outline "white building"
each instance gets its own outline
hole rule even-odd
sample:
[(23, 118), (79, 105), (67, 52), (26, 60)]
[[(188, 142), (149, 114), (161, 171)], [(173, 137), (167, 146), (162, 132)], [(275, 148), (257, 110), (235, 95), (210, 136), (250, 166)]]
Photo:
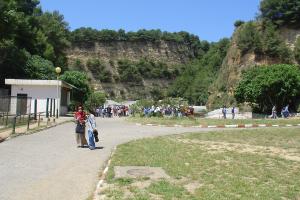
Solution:
[[(58, 108), (58, 112), (61, 116), (67, 113), (67, 107), (70, 103), (70, 91), (75, 87), (61, 80), (38, 80), (16, 79), (5, 79), (5, 85), (11, 85), (11, 93), (10, 112), (11, 114), (22, 113), (28, 113), (29, 111), (34, 114), (35, 104), (35, 100), (37, 103), (37, 107), (36, 105), (37, 112), (46, 112), (46, 110), (50, 111), (50, 107), (53, 109), (52, 113), (56, 113), (57, 105), (61, 105)], [(48, 109), (46, 108), (48, 100)], [(54, 108), (55, 106), (55, 112)]]

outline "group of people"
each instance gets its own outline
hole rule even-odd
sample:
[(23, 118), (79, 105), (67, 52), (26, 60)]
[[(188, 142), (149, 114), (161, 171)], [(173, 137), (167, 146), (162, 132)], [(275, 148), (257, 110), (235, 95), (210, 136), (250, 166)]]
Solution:
[(106, 117), (110, 118), (114, 116), (116, 117), (116, 116), (120, 117), (125, 116), (129, 116), (129, 110), (128, 106), (123, 105), (120, 105), (116, 106), (111, 106), (95, 108), (97, 109), (95, 111), (96, 117), (101, 117), (105, 118)]
[[(283, 107), (281, 111), (281, 114), (282, 118), (288, 118), (290, 115), (289, 109), (289, 105), (287, 105)], [(273, 106), (272, 111), (271, 118), (275, 119), (278, 118), (277, 114), (277, 110), (276, 106)]]
[(193, 116), (194, 114), (194, 108), (192, 107), (183, 107), (185, 106), (177, 107), (172, 107), (168, 105), (169, 106), (161, 107), (159, 106), (155, 107), (154, 105), (150, 107), (145, 107), (143, 108), (143, 112), (144, 116), (148, 117), (155, 116), (169, 116), (176, 117), (189, 116)]
[[(225, 105), (222, 107), (222, 114), (224, 119), (227, 119), (227, 115), (228, 111)], [(234, 106), (231, 108), (232, 119), (235, 119), (236, 110)]]
[[(84, 112), (82, 105), (77, 108), (77, 113), (76, 111), (74, 115), (76, 126), (75, 131), (76, 137), (77, 147), (82, 147), (82, 148), (87, 146), (92, 150), (96, 148), (95, 142), (97, 142), (99, 141), (98, 136), (98, 132), (96, 128), (96, 122), (95, 117), (93, 113), (93, 111), (89, 111), (88, 113)], [(88, 134), (88, 142), (86, 139), (85, 132), (86, 126), (87, 124)]]

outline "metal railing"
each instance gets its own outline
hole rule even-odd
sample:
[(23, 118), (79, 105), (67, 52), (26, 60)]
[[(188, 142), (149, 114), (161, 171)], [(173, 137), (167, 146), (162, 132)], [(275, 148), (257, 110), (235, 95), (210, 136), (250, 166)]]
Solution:
[[(19, 133), (24, 132), (26, 132), (32, 129), (39, 128), (42, 126), (47, 126), (50, 124), (51, 120), (50, 118), (44, 118), (46, 112), (32, 113), (22, 115), (20, 114), (13, 115), (6, 112), (0, 112), (0, 133), (3, 132), (9, 132), (12, 134), (18, 133), (18, 129), (20, 129)], [(55, 122), (55, 118), (53, 118), (53, 122)]]

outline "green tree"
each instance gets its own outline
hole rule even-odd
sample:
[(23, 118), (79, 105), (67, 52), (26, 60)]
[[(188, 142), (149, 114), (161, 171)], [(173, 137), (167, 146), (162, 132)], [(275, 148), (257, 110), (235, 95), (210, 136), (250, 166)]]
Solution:
[(31, 57), (31, 55), (36, 55), (49, 60), (57, 66), (65, 67), (63, 66), (66, 61), (66, 57), (64, 53), (67, 42), (67, 27), (63, 21), (63, 17), (56, 12), (52, 14), (48, 13), (43, 13), (39, 5), (39, 0), (28, 0), (24, 1), (18, 0), (2, 0), (0, 3), (0, 85), (4, 84), (4, 78), (29, 78), (28, 74), (24, 72), (26, 64)]
[(238, 48), (241, 50), (242, 54), (244, 54), (250, 51), (253, 51), (257, 53), (261, 53), (262, 52), (262, 48), (261, 35), (257, 28), (257, 24), (254, 22), (249, 22), (244, 24), (240, 27), (242, 28), (238, 30), (237, 43)]
[(121, 82), (125, 82), (134, 83), (138, 85), (141, 85), (143, 80), (141, 75), (136, 65), (127, 60), (122, 60), (118, 61), (118, 71), (120, 75), (120, 78)]
[(34, 20), (33, 14), (39, 10), (36, 7), (39, 2), (34, 0), (22, 1), (10, 0), (0, 1), (0, 85), (4, 85), (4, 78), (26, 78), (23, 67), (30, 56), (30, 54), (38, 53), (35, 44), (36, 33), (32, 23)]
[(46, 38), (47, 43), (46, 48), (44, 53), (44, 57), (50, 60), (54, 63), (55, 66), (59, 66), (63, 68), (64, 69), (66, 69), (66, 56), (65, 51), (70, 45), (68, 38), (69, 31), (68, 30), (68, 23), (64, 20), (64, 16), (58, 13), (60, 12), (57, 11), (51, 12), (53, 13), (47, 12), (43, 13), (41, 16), (37, 17), (38, 22), (40, 28), (44, 34)]
[(106, 68), (105, 64), (98, 59), (89, 59), (86, 64), (87, 68), (92, 72), (94, 78), (100, 80), (102, 82), (111, 82), (112, 80), (112, 75), (110, 71), (106, 69)]
[(25, 68), (24, 70), (27, 76), (28, 77), (32, 79), (40, 79), (45, 80), (52, 79), (56, 79), (55, 70), (55, 69), (52, 62), (41, 57), (37, 55), (32, 55), (28, 60), (25, 66)]
[(240, 20), (236, 20), (234, 23), (235, 28), (237, 28), (241, 26), (241, 25), (245, 23), (244, 21)]
[(60, 79), (76, 87), (76, 89), (73, 89), (73, 96), (74, 100), (81, 103), (85, 102), (90, 94), (91, 90), (89, 85), (88, 78), (86, 74), (78, 71), (66, 71), (62, 76), (61, 74)]
[(260, 9), (261, 13), (260, 17), (264, 20), (267, 21), (271, 21), (278, 26), (286, 26), (299, 27), (300, 25), (300, 1), (298, 0), (262, 0), (260, 3)]
[(210, 44), (209, 50), (201, 58), (190, 63), (185, 66), (183, 72), (177, 77), (168, 90), (168, 95), (174, 97), (182, 97), (188, 100), (192, 104), (206, 104), (209, 94), (208, 89), (212, 83), (218, 72), (222, 64), (224, 57), (226, 56), (230, 41), (227, 39), (222, 39), (218, 42)]
[(98, 107), (103, 105), (105, 103), (106, 99), (106, 97), (104, 93), (100, 92), (95, 92), (91, 93), (88, 97), (87, 102), (86, 100), (85, 105), (85, 106), (88, 110), (93, 111), (95, 111)]
[(276, 65), (266, 66), (261, 66), (255, 67), (243, 73), (242, 78), (237, 87), (235, 91), (235, 97), (238, 102), (247, 102), (251, 103), (254, 108), (258, 108), (259, 112), (269, 112), (274, 105), (278, 108), (280, 108), (289, 103), (291, 107), (295, 109), (295, 107), (297, 100), (300, 96), (300, 71), (298, 66), (293, 65), (281, 64)]
[(291, 62), (292, 58), (292, 54), (290, 50), (287, 46), (284, 41), (280, 36), (274, 25), (270, 23), (265, 23), (262, 32), (262, 53), (270, 57), (277, 58), (278, 58), (285, 63), (287, 63)]

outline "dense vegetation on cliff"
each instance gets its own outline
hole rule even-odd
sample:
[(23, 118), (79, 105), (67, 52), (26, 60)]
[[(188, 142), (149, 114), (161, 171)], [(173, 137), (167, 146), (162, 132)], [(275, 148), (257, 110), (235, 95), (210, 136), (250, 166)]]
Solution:
[[(241, 95), (241, 90), (237, 89), (239, 81), (243, 82), (243, 73), (246, 72), (256, 66), (264, 65), (269, 66), (273, 64), (294, 64), (299, 67), (300, 31), (299, 27), (300, 21), (300, 1), (296, 0), (262, 0), (260, 3), (260, 12), (256, 20), (245, 22), (238, 20), (235, 24), (236, 29), (231, 41), (230, 47), (220, 70), (216, 80), (212, 85), (212, 93), (208, 100), (209, 107), (218, 107), (223, 104), (228, 105), (236, 104), (236, 98)], [(270, 105), (266, 106), (261, 106), (262, 104), (266, 105), (265, 101), (257, 102), (259, 106), (254, 105), (259, 111), (270, 112)], [(285, 99), (285, 104), (290, 100), (295, 111), (299, 102), (299, 96), (298, 92), (296, 96), (289, 100)], [(279, 84), (278, 88), (283, 90), (286, 97), (296, 89), (294, 85), (287, 89), (283, 89), (284, 85)], [(266, 93), (262, 93), (263, 99), (267, 99)], [(283, 103), (279, 102), (277, 106), (281, 107)], [(243, 99), (248, 103), (250, 99)], [(300, 70), (297, 66), (295, 70)], [(242, 102), (240, 97), (238, 102)], [(234, 94), (239, 92), (239, 95)]]
[(182, 97), (187, 99), (190, 103), (198, 105), (200, 104), (205, 105), (207, 101), (209, 94), (209, 87), (215, 79), (218, 72), (222, 64), (223, 60), (226, 55), (229, 43), (229, 39), (223, 39), (218, 42), (211, 44), (207, 53), (200, 58), (193, 61), (185, 66), (183, 73), (176, 79), (169, 89), (168, 94), (174, 97)]
[(135, 32), (125, 32), (125, 30), (121, 29), (117, 31), (113, 30), (103, 29), (105, 30), (98, 30), (90, 28), (86, 28), (82, 27), (71, 32), (70, 35), (70, 40), (73, 45), (79, 45), (77, 46), (86, 45), (93, 45), (97, 42), (127, 41), (129, 42), (140, 41), (153, 42), (166, 41), (185, 44), (195, 51), (196, 55), (200, 55), (203, 54), (202, 47), (208, 44), (205, 40), (202, 44), (197, 36), (184, 31), (171, 33), (166, 31), (162, 32), (160, 29), (152, 30), (148, 30), (142, 29)]

